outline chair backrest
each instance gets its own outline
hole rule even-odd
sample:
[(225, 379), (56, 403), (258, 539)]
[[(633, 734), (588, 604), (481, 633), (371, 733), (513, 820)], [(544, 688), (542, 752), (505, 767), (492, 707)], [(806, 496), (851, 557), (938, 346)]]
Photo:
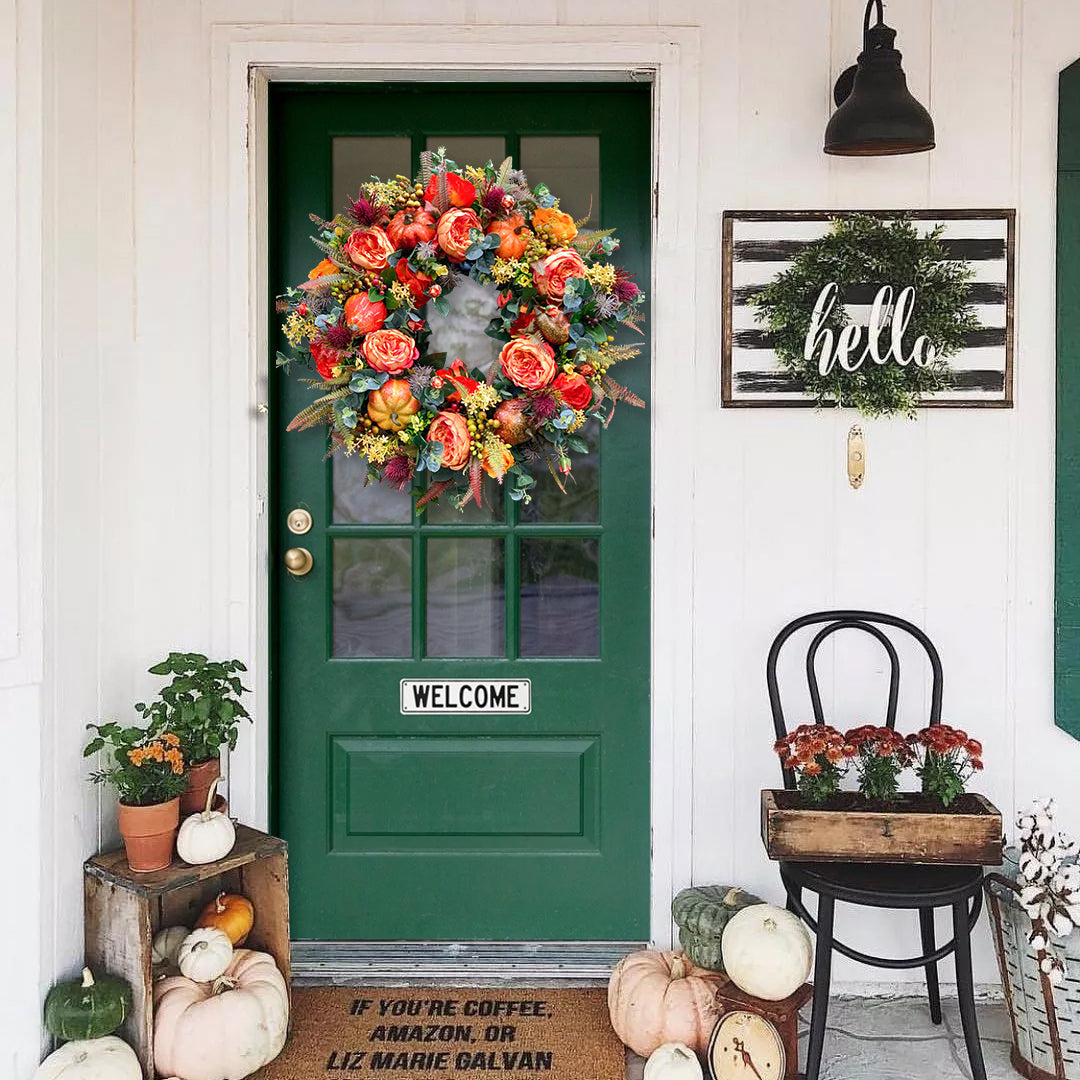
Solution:
[[(768, 654), (766, 673), (770, 705), (777, 740), (784, 738), (787, 732), (777, 677), (777, 664), (783, 645), (798, 631), (808, 626), (824, 624), (811, 641), (806, 653), (806, 674), (815, 724), (825, 724), (816, 669), (816, 657), (822, 643), (839, 630), (851, 629), (864, 632), (880, 642), (888, 655), (890, 666), (889, 688), (885, 722), (887, 727), (894, 728), (899, 697), (900, 666), (897, 651), (891, 639), (881, 626), (891, 627), (912, 636), (926, 651), (932, 671), (932, 690), (928, 724), (940, 723), (942, 706), (942, 669), (939, 654), (927, 635), (912, 623), (899, 617), (884, 613), (860, 610), (832, 610), (804, 615), (787, 624), (775, 638)], [(785, 788), (795, 788), (795, 774), (789, 769), (782, 769)]]

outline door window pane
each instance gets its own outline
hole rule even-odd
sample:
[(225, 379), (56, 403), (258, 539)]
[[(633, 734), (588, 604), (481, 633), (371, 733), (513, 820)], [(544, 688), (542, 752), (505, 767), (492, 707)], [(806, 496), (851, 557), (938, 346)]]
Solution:
[(332, 207), (329, 211), (330, 217), (343, 211), (347, 197), (355, 197), (359, 192), (361, 184), (368, 181), (372, 175), (384, 180), (400, 174), (411, 178), (414, 170), (411, 160), (411, 139), (406, 137), (362, 136), (339, 136), (332, 139)]
[(543, 181), (560, 200), (560, 207), (577, 220), (589, 216), (589, 227), (598, 229), (601, 220), (600, 191), (599, 138), (595, 136), (523, 136), (520, 140), (520, 156), (521, 166), (531, 186)]
[(435, 151), (440, 147), (446, 147), (447, 157), (463, 168), (469, 165), (481, 167), (489, 160), (497, 167), (506, 156), (505, 139), (501, 136), (475, 136), (446, 135), (427, 137), (426, 150)]
[(440, 525), (453, 524), (484, 524), (501, 523), (504, 519), (504, 509), (503, 490), (484, 477), (484, 503), (478, 507), (472, 498), (459, 511), (455, 504), (462, 495), (452, 490), (439, 497), (438, 502), (432, 500), (423, 510), (423, 518), (427, 523)]
[(504, 621), (504, 561), (502, 540), (485, 538), (443, 538), (427, 540), (427, 655), (434, 657), (486, 657), (503, 656), (505, 652)]
[(547, 468), (541, 464), (534, 465), (530, 471), (536, 480), (530, 504), (521, 506), (521, 521), (529, 523), (555, 522), (594, 523), (599, 521), (600, 447), (600, 422), (591, 419), (577, 432), (589, 446), (589, 454), (572, 453), (572, 473), (561, 478), (566, 490), (564, 494)]
[(333, 540), (333, 629), (332, 656), (337, 657), (402, 657), (411, 655), (411, 540), (407, 538), (349, 538)]
[(439, 314), (433, 304), (426, 305), (424, 314), (431, 332), (429, 352), (446, 354), (445, 367), (459, 357), (469, 369), (478, 368), (486, 375), (487, 370), (496, 360), (503, 343), (486, 335), (485, 329), (498, 310), (497, 300), (498, 288), (494, 285), (484, 286), (467, 277), (461, 276), (451, 291), (444, 294), (450, 308), (446, 317)]
[(594, 538), (523, 538), (521, 542), (520, 573), (520, 653), (522, 657), (593, 657), (599, 655), (599, 603), (598, 540)]
[(358, 452), (348, 457), (341, 451), (332, 457), (332, 466), (334, 522), (350, 524), (406, 524), (411, 521), (412, 501), (408, 489), (401, 491), (389, 483), (367, 482), (367, 462)]

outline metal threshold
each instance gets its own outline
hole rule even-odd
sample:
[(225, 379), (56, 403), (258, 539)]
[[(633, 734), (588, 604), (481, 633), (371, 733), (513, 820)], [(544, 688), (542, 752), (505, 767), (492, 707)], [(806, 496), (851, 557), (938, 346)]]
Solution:
[(628, 953), (644, 947), (642, 942), (396, 942), (292, 941), (291, 954), (293, 983), (299, 985), (544, 985), (605, 985), (615, 964)]

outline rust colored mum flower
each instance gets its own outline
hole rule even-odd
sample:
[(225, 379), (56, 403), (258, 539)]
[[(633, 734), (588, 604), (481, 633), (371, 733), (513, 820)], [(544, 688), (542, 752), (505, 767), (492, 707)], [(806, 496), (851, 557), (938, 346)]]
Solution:
[(814, 803), (821, 803), (837, 792), (854, 751), (840, 732), (828, 725), (804, 724), (795, 729), (784, 738), (776, 741), (773, 748), (780, 758), (782, 766), (795, 771), (798, 790)]
[(936, 798), (946, 807), (952, 804), (965, 790), (967, 780), (983, 767), (981, 743), (969, 737), (965, 731), (943, 724), (935, 724), (906, 737), (916, 763), (916, 773), (921, 779), (923, 792)]
[(855, 764), (861, 793), (869, 799), (892, 800), (898, 792), (900, 774), (914, 761), (914, 755), (907, 740), (891, 728), (864, 725), (847, 731), (846, 739), (857, 753)]

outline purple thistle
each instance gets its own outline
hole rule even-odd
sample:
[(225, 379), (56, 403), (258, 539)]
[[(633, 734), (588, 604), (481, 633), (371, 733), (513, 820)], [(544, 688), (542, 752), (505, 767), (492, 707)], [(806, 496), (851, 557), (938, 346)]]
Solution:
[(544, 423), (559, 414), (561, 410), (560, 402), (554, 393), (546, 390), (535, 393), (531, 398), (531, 406), (530, 410), (534, 419), (540, 423)]
[(609, 294), (605, 294), (596, 306), (596, 316), (597, 320), (602, 321), (615, 317), (621, 305), (619, 300), (616, 296)]
[(424, 365), (415, 365), (409, 372), (407, 378), (411, 390), (414, 395), (420, 395), (423, 390), (427, 389), (430, 385), (434, 372), (434, 368)]
[(353, 336), (352, 331), (341, 321), (335, 325), (327, 328), (323, 334), (323, 340), (327, 346), (340, 350), (348, 348), (352, 344)]
[(403, 454), (396, 454), (385, 463), (383, 471), (383, 477), (396, 487), (400, 491), (404, 490), (415, 474), (414, 464), (411, 458)]
[(480, 201), (483, 208), (494, 215), (499, 215), (504, 211), (503, 200), (505, 196), (505, 192), (503, 188), (498, 186), (491, 186), (482, 192)]
[(417, 259), (431, 259), (435, 258), (437, 253), (434, 241), (423, 241), (415, 247), (414, 257)]
[(642, 292), (631, 279), (633, 275), (628, 274), (621, 266), (617, 271), (616, 283), (611, 292), (624, 304), (629, 304)]
[(349, 215), (361, 226), (371, 226), (379, 219), (379, 212), (367, 198), (361, 193), (356, 200), (348, 199)]

